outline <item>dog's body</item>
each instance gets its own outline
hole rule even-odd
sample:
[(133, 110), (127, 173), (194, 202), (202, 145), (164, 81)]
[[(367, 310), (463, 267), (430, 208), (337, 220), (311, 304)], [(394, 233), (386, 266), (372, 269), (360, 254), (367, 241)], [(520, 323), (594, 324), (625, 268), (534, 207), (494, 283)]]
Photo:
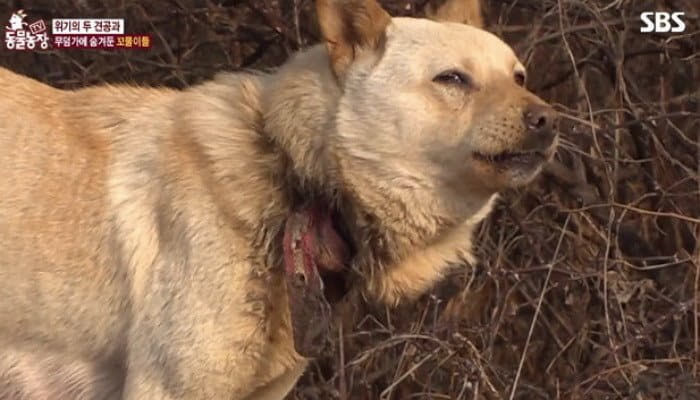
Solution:
[[(351, 265), (362, 274), (361, 290), (388, 305), (417, 297), (445, 275), (449, 263), (471, 261), (471, 231), (488, 213), (498, 189), (530, 182), (553, 149), (553, 133), (527, 126), (530, 112), (551, 128), (550, 110), (514, 82), (523, 69), (507, 46), (482, 30), (454, 23), (388, 17), (373, 0), (319, 1), (319, 16), (327, 47), (318, 46), (300, 54), (272, 75), (228, 74), (184, 91), (116, 86), (62, 91), (0, 69), (0, 83), (6, 92), (0, 100), (0, 289), (0, 399), (82, 398), (87, 399), (282, 399), (301, 375), (308, 361), (295, 352), (281, 261), (280, 238), (287, 217), (302, 198), (315, 197), (336, 205), (358, 250)], [(471, 82), (466, 82), (460, 68), (468, 68)], [(442, 53), (443, 66), (434, 56)]]

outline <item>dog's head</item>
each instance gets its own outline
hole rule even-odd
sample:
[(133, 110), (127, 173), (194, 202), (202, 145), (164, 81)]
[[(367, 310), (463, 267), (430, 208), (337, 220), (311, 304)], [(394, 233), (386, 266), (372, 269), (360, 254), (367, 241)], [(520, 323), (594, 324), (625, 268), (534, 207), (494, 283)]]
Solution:
[(556, 139), (554, 126), (556, 115), (552, 108), (524, 87), (526, 71), (509, 46), (492, 34), (482, 29), (477, 0), (447, 0), (429, 19), (393, 18), (374, 0), (318, 0), (317, 5), (319, 21), (329, 54), (332, 69), (342, 89), (337, 112), (335, 145), (343, 171), (351, 171), (357, 186), (369, 182), (382, 187), (436, 193), (439, 201), (460, 201), (481, 192), (485, 198), (502, 189), (524, 185), (534, 178), (554, 152)]

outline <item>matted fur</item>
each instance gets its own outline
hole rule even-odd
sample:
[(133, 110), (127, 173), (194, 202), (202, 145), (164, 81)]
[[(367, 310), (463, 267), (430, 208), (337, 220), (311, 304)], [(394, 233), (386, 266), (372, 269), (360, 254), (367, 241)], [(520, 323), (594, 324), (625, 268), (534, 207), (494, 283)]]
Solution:
[[(491, 154), (536, 146), (522, 117), (528, 107), (545, 104), (514, 81), (524, 69), (509, 47), (490, 33), (462, 24), (479, 6), (472, 0), (451, 0), (444, 4), (455, 14), (455, 23), (444, 9), (435, 11), (440, 22), (387, 16), (374, 0), (318, 0), (320, 23), (326, 42), (297, 55), (274, 74), (221, 74), (211, 81), (183, 91), (110, 85), (65, 92), (1, 69), (0, 134), (0, 298), (0, 394), (11, 399), (44, 399), (58, 393), (77, 393), (81, 399), (101, 399), (122, 394), (124, 399), (283, 399), (308, 363), (294, 351), (281, 263), (281, 232), (286, 217), (300, 200), (321, 199), (341, 213), (357, 252), (352, 264), (357, 288), (375, 300), (392, 305), (418, 297), (445, 275), (451, 263), (471, 261), (471, 231), (488, 214), (499, 189), (529, 183), (541, 167), (504, 169), (476, 159), (474, 153)], [(472, 81), (456, 85), (437, 83), (434, 77), (451, 68), (467, 70)], [(551, 140), (540, 149), (551, 155)]]

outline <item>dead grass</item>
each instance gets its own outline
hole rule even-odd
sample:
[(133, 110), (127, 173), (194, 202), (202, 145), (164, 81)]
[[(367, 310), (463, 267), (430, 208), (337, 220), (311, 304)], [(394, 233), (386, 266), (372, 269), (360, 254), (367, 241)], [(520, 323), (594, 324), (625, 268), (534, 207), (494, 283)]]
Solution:
[[(531, 73), (528, 86), (562, 111), (562, 145), (554, 163), (531, 189), (509, 193), (481, 229), (478, 249), (482, 262), (463, 270), (418, 303), (395, 311), (357, 307), (355, 317), (338, 326), (333, 348), (310, 368), (290, 398), (299, 399), (700, 399), (700, 139), (700, 28), (697, 1), (595, 0), (488, 0), (490, 28), (515, 47)], [(216, 71), (277, 66), (292, 52), (318, 40), (309, 0), (180, 0), (141, 2), (130, 0), (32, 0), (0, 5), (0, 17), (7, 18), (11, 11), (22, 7), (33, 17), (126, 17), (128, 33), (153, 33), (157, 45), (149, 52), (62, 51), (43, 54), (0, 52), (0, 64), (66, 89), (101, 82), (127, 82), (184, 87), (211, 77)], [(639, 13), (644, 10), (685, 10), (686, 34), (639, 34)], [(425, 0), (385, 0), (384, 4), (395, 15), (419, 15)]]

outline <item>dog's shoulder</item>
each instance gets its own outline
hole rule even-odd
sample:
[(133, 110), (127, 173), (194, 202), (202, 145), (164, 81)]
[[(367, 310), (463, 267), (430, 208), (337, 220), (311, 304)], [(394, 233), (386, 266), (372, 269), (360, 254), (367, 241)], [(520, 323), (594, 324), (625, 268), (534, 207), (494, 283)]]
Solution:
[[(268, 79), (268, 75), (244, 72), (220, 72), (212, 79), (198, 85), (193, 86), (182, 92), (175, 106), (177, 114), (194, 122), (198, 128), (209, 128), (219, 130), (230, 128), (259, 130), (257, 126), (262, 112), (261, 100), (264, 81)], [(223, 123), (228, 121), (229, 125)]]

